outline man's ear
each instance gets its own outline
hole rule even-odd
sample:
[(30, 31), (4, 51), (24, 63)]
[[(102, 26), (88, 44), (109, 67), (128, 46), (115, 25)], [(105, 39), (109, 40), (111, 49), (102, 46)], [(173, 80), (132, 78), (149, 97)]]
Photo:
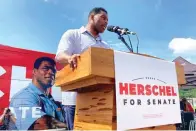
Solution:
[(92, 14), (90, 16), (90, 20), (94, 21), (94, 16), (96, 15)]
[(36, 75), (37, 69), (33, 69), (33, 73), (32, 71), (33, 76)]

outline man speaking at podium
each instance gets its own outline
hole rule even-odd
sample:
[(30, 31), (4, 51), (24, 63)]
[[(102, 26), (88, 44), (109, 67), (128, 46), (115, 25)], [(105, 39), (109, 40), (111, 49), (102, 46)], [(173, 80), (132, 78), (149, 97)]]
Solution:
[[(106, 42), (102, 41), (101, 35), (99, 34), (104, 32), (107, 26), (108, 22), (108, 15), (107, 11), (103, 8), (99, 7), (98, 8), (96, 7), (91, 10), (88, 17), (88, 22), (86, 26), (85, 27), (83, 26), (79, 29), (71, 29), (66, 31), (63, 35), (59, 43), (56, 55), (56, 61), (64, 65), (69, 64), (70, 64), (70, 67), (74, 70), (77, 66), (77, 57), (79, 57), (82, 52), (83, 52), (90, 47), (110, 48), (107, 44)], [(67, 125), (70, 130), (73, 130), (74, 115), (75, 109), (76, 92), (64, 92), (63, 96), (64, 95), (66, 95), (66, 100), (64, 109), (66, 112), (66, 121)]]

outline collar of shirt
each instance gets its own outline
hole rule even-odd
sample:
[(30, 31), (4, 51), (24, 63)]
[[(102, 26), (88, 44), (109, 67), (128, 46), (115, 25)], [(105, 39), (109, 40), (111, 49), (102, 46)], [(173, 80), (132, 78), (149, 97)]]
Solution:
[(79, 30), (81, 34), (87, 33), (89, 35), (95, 39), (95, 40), (100, 41), (102, 40), (101, 36), (99, 34), (98, 37), (95, 38), (92, 34), (88, 31), (87, 30), (83, 25)]
[(30, 83), (29, 86), (31, 90), (34, 90), (32, 91), (39, 95), (44, 95), (45, 96), (44, 92), (43, 92), (37, 87), (32, 83)]
[(50, 115), (54, 117), (63, 122), (64, 120), (64, 119), (61, 113), (61, 109), (59, 109), (59, 108), (56, 104), (51, 94), (47, 97), (41, 90), (32, 83), (30, 83), (29, 86), (30, 90), (34, 90), (32, 91), (40, 96), (43, 96), (41, 97), (43, 101), (41, 102), (45, 103), (45, 106), (41, 108), (43, 108), (45, 112), (45, 113)]

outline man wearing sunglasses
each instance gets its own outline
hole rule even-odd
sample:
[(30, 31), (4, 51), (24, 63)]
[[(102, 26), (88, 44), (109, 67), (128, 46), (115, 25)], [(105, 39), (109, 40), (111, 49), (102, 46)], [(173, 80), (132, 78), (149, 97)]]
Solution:
[(13, 97), (11, 101), (10, 105), (14, 110), (16, 114), (16, 123), (17, 129), (22, 130), (40, 130), (51, 129), (62, 128), (66, 128), (66, 125), (64, 124), (64, 120), (62, 111), (59, 108), (54, 99), (51, 99), (51, 95), (49, 96), (48, 90), (53, 86), (56, 72), (56, 64), (54, 60), (48, 57), (41, 57), (36, 60), (34, 64), (33, 75), (32, 81), (27, 87), (23, 89), (14, 96)]

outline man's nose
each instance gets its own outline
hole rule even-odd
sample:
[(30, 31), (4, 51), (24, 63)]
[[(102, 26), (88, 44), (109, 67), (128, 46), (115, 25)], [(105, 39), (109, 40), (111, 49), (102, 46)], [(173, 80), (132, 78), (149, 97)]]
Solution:
[(107, 26), (108, 24), (108, 20), (106, 18), (105, 23)]

